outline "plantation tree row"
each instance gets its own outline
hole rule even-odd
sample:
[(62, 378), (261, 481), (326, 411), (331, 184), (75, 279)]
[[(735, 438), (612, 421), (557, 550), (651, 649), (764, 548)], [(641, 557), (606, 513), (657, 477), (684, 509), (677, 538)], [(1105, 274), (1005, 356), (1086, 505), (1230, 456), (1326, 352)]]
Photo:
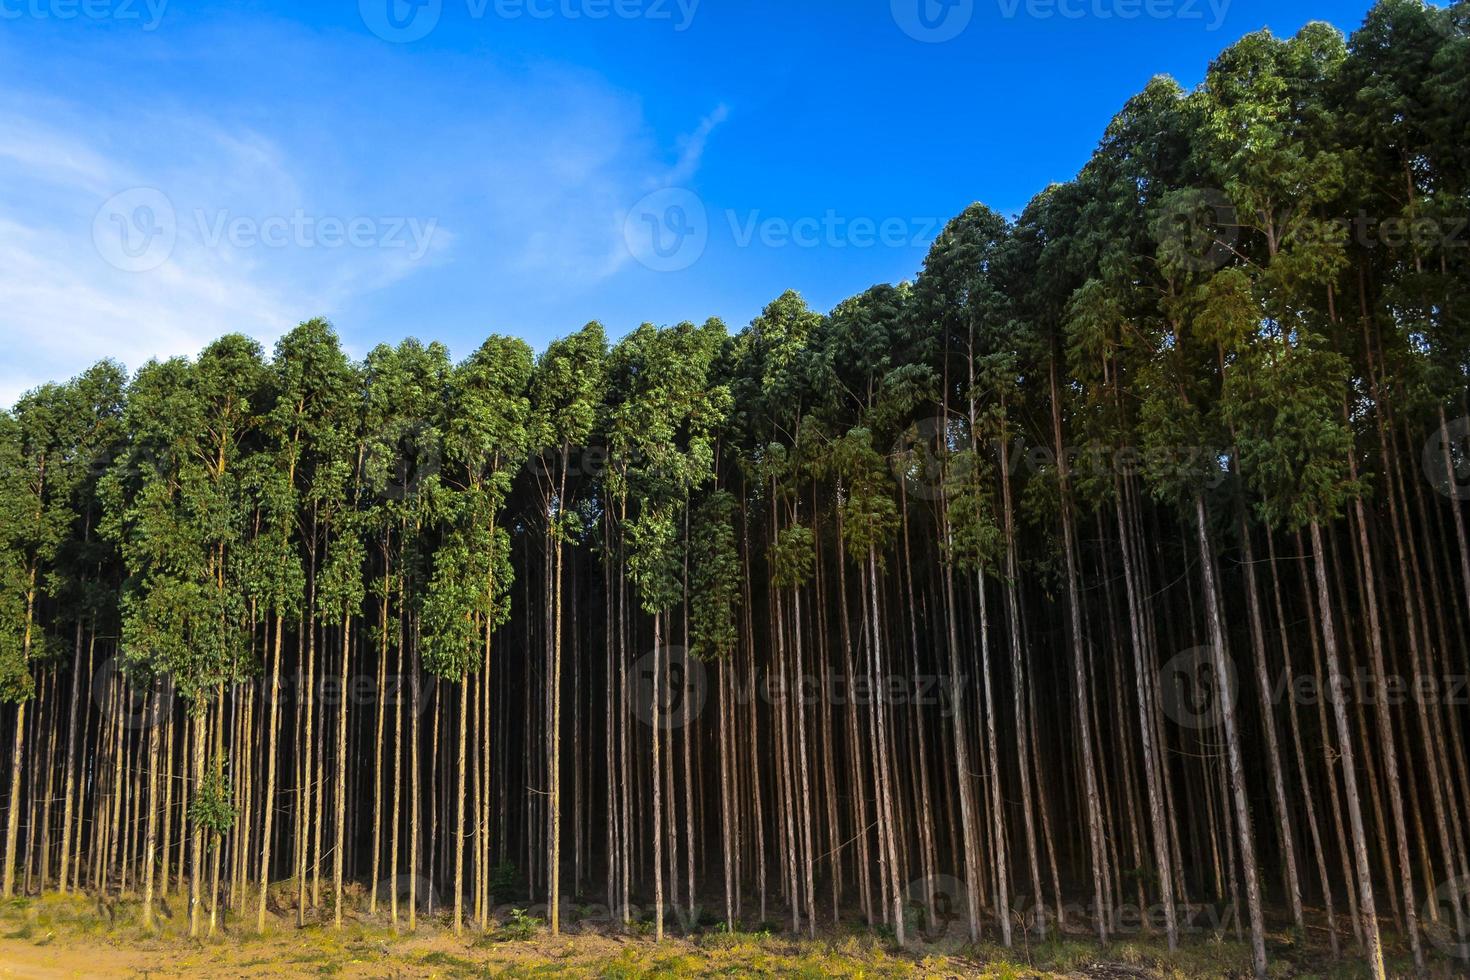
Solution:
[(1383, 0), (1351, 39), (1317, 23), (1287, 41), (1256, 33), (1222, 53), (1197, 91), (1157, 78), (1122, 109), (1078, 178), (1044, 191), (1013, 221), (974, 205), (943, 230), (914, 283), (875, 287), (821, 315), (789, 292), (733, 336), (720, 322), (640, 328), (612, 345), (596, 323), (534, 355), (522, 341), (494, 336), (462, 363), (413, 339), (351, 361), (325, 321), (302, 323), (267, 353), (240, 335), (128, 375), (112, 361), (26, 395), (0, 422), (0, 719), (4, 751), (4, 892), (137, 895), (145, 918), (186, 915), (191, 933), (376, 914), (410, 930), (427, 914), (483, 931), (504, 903), (544, 903), (553, 933), (595, 904), (614, 928), (651, 919), (654, 931), (781, 921), (802, 935), (851, 919), (912, 938), (1033, 942), (1060, 929), (1163, 935), (1172, 947), (1210, 912), (1249, 941), (1264, 976), (1267, 928), (1292, 928), (1385, 974), (1384, 940), (1417, 964), (1470, 938), (1470, 782), (1464, 678), (1470, 670), (1470, 403), (1470, 44), (1467, 11)]

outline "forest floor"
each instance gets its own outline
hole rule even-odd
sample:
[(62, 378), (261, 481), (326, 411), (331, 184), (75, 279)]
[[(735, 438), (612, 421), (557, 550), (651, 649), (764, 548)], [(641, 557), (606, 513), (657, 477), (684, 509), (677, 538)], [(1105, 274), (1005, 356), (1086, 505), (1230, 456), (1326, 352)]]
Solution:
[[(137, 902), (118, 902), (109, 912), (86, 898), (49, 896), (0, 902), (0, 978), (119, 977), (440, 977), (444, 978), (585, 976), (619, 978), (740, 977), (980, 977), (1013, 980), (1201, 980), (1249, 976), (1249, 947), (1231, 938), (1199, 938), (1170, 954), (1161, 943), (1143, 939), (1114, 944), (1104, 951), (1080, 936), (1052, 940), (1026, 951), (989, 946), (915, 946), (899, 951), (888, 938), (868, 932), (846, 932), (804, 941), (773, 933), (712, 932), (655, 944), (650, 937), (583, 932), (552, 938), (536, 919), (517, 918), (482, 936), (471, 931), (457, 937), (440, 920), (421, 918), (418, 932), (409, 936), (365, 915), (349, 916), (339, 932), (328, 922), (297, 928), (291, 920), (273, 918), (263, 937), (237, 922), (226, 923), (213, 938), (190, 939), (179, 914), (164, 920), (155, 935), (140, 929)], [(1332, 962), (1324, 950), (1277, 945), (1273, 950), (1273, 978), (1366, 978), (1367, 969), (1350, 961)], [(1389, 973), (1404, 977), (1406, 963), (1396, 962)], [(1445, 965), (1434, 976), (1459, 976)]]

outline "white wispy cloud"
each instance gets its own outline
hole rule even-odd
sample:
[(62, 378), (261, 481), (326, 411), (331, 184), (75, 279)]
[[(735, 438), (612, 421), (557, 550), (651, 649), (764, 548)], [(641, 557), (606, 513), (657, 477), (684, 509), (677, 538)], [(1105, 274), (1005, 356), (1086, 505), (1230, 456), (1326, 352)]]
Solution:
[[(627, 266), (623, 216), (649, 189), (694, 181), (713, 133), (730, 114), (722, 104), (681, 137), (664, 140), (648, 124), (639, 99), (590, 73), (552, 64), (499, 68), (481, 58), (422, 62), (399, 48), (275, 23), (246, 38), (220, 28), (217, 46), (206, 29), (151, 38), (156, 58), (199, 85), (169, 85), (144, 72), (121, 77), (99, 56), (98, 78), (48, 79), (19, 47), (0, 48), (0, 87), (8, 93), (0, 114), (0, 347), (0, 407), (38, 383), (73, 376), (101, 357), (115, 357), (132, 369), (151, 358), (191, 355), (224, 332), (244, 332), (268, 346), (295, 323), (316, 315), (334, 316), (351, 350), (396, 337), (354, 334), (353, 321), (372, 320), (379, 308), (438, 302), (447, 282), (458, 308), (532, 310), (540, 297), (591, 291)], [(219, 62), (254, 54), (269, 41), (293, 53), (277, 75), (247, 83)], [(340, 78), (372, 79), (373, 101), (362, 104), (335, 87)], [(166, 261), (134, 263), (123, 246), (147, 250), (156, 240)], [(355, 244), (337, 241), (365, 222), (369, 233)], [(413, 321), (380, 328), (410, 332), (427, 326)], [(125, 191), (132, 193), (99, 219), (99, 209)]]
[(680, 139), (681, 153), (677, 163), (660, 181), (660, 186), (675, 186), (685, 183), (695, 176), (701, 164), (708, 141), (715, 129), (729, 118), (729, 108), (722, 104), (704, 118), (693, 132)]

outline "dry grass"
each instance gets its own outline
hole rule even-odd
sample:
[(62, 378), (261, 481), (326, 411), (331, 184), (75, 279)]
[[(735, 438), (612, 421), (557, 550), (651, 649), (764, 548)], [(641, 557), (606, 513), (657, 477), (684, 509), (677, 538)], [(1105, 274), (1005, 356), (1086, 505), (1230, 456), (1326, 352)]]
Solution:
[[(0, 977), (148, 976), (480, 977), (572, 977), (643, 978), (722, 977), (822, 978), (981, 977), (1014, 980), (1089, 978), (1093, 980), (1197, 980), (1249, 976), (1249, 949), (1232, 937), (1196, 937), (1173, 954), (1149, 939), (1121, 942), (1104, 951), (1082, 937), (1059, 938), (1028, 948), (1004, 949), (990, 944), (899, 949), (883, 935), (855, 929), (804, 941), (776, 934), (713, 931), (656, 944), (646, 937), (588, 931), (552, 938), (533, 920), (506, 921), (484, 936), (469, 930), (457, 937), (439, 921), (423, 919), (418, 934), (401, 934), (384, 921), (351, 915), (339, 932), (328, 923), (296, 928), (293, 922), (274, 920), (263, 937), (232, 919), (212, 938), (188, 939), (180, 905), (154, 934), (142, 930), (137, 903), (122, 902), (108, 912), (84, 898), (50, 896), (0, 903)], [(1360, 963), (1331, 961), (1322, 951), (1302, 948), (1283, 936), (1273, 941), (1273, 977), (1347, 979), (1368, 975)], [(1438, 964), (1435, 976), (1454, 976), (1449, 964)]]

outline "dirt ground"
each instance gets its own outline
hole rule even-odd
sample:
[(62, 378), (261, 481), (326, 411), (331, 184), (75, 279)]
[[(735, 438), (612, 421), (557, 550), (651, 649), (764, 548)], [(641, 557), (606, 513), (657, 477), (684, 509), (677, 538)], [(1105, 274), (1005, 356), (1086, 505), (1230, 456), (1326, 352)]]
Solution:
[[(427, 919), (413, 936), (397, 932), (386, 921), (350, 915), (339, 932), (328, 922), (297, 928), (293, 921), (273, 919), (264, 936), (227, 920), (213, 938), (189, 939), (179, 918), (165, 920), (153, 935), (141, 929), (134, 903), (101, 910), (86, 899), (50, 897), (0, 903), (0, 978), (146, 977), (331, 977), (354, 978), (604, 977), (619, 978), (738, 977), (990, 977), (1008, 980), (1199, 980), (1248, 976), (1249, 950), (1229, 937), (1201, 937), (1173, 954), (1151, 941), (1120, 943), (1103, 951), (1080, 937), (1052, 941), (1030, 949), (917, 945), (899, 951), (887, 937), (856, 931), (799, 941), (779, 934), (712, 932), (655, 943), (650, 938), (589, 931), (552, 938), (534, 919), (505, 923), (486, 935), (470, 930), (458, 937), (442, 923)], [(1366, 977), (1364, 968), (1349, 961), (1333, 963), (1307, 949), (1284, 949), (1273, 967), (1273, 977)]]

